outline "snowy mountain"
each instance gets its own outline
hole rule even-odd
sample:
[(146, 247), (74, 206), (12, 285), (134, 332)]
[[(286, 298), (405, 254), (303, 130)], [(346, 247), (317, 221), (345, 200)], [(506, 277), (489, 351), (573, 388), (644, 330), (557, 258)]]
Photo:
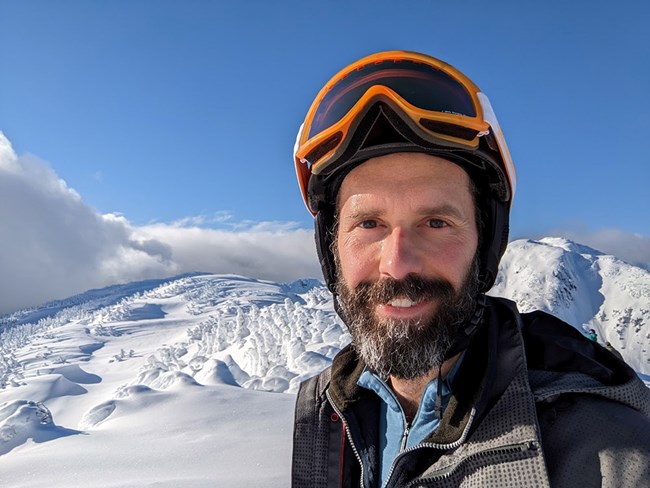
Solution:
[[(299, 382), (325, 368), (350, 338), (332, 308), (331, 296), (319, 280), (302, 280), (282, 284), (231, 275), (194, 275), (110, 287), (0, 317), (0, 486), (24, 487), (49, 486), (184, 486), (281, 487), (289, 484), (293, 403)], [(539, 308), (552, 312), (582, 330), (596, 328), (602, 341), (610, 341), (639, 373), (650, 373), (648, 349), (650, 338), (650, 273), (570, 241), (550, 239), (511, 242), (492, 293), (516, 300), (523, 311)]]
[(637, 371), (646, 375), (650, 374), (650, 289), (650, 272), (585, 246), (561, 238), (544, 238), (539, 241), (519, 240), (510, 243), (501, 263), (498, 279), (489, 294), (509, 298), (517, 302), (520, 310), (524, 312), (539, 309), (552, 313), (585, 333), (591, 328), (595, 329), (602, 344), (608, 342), (623, 355), (627, 362)]

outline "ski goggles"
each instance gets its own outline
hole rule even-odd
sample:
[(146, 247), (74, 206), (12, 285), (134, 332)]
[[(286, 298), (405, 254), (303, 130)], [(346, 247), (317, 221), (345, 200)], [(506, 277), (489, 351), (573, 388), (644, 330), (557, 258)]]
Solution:
[(335, 75), (321, 90), (312, 104), (297, 137), (294, 155), (296, 170), (303, 197), (306, 203), (310, 176), (326, 173), (332, 164), (338, 160), (355, 129), (357, 120), (377, 101), (386, 101), (398, 110), (401, 116), (423, 139), (439, 145), (476, 152), (479, 148), (480, 138), (484, 138), (491, 149), (499, 153), (503, 164), (502, 171), (507, 175), (510, 203), (514, 194), (516, 177), (514, 167), (502, 132), (488, 99), (471, 80), (447, 63), (422, 54), (402, 51), (389, 51), (368, 56), (348, 66)]

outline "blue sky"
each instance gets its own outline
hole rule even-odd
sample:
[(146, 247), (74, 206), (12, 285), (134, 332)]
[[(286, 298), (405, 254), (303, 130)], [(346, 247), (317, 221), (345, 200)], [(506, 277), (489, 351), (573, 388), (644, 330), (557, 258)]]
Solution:
[(133, 227), (180, 221), (220, 228), (262, 222), (294, 222), (297, 228), (311, 229), (311, 219), (299, 197), (291, 155), (295, 134), (314, 96), (327, 79), (346, 64), (373, 52), (390, 49), (416, 50), (439, 57), (465, 72), (490, 97), (513, 155), (519, 178), (512, 218), (512, 239), (561, 233), (595, 246), (594, 236), (606, 233), (623, 243), (632, 234), (650, 255), (650, 159), (645, 151), (650, 127), (650, 4), (645, 1), (526, 2), (337, 0), (310, 1), (90, 0), (23, 0), (19, 2), (0, 0), (0, 127), (20, 159), (37, 157), (79, 194), (84, 203), (101, 214), (120, 214)]

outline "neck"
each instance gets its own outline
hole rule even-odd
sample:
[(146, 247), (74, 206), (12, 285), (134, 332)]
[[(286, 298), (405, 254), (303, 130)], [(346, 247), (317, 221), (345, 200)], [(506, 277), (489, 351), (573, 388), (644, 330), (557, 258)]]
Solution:
[[(434, 368), (423, 376), (409, 380), (398, 378), (391, 376), (389, 380), (389, 384), (396, 396), (400, 404), (409, 423), (413, 420), (418, 410), (422, 396), (427, 385), (433, 380), (437, 378), (440, 372), (442, 378), (446, 378), (449, 373), (460, 357), (460, 353), (441, 364), (441, 368)], [(437, 386), (441, 389), (441, 384)]]

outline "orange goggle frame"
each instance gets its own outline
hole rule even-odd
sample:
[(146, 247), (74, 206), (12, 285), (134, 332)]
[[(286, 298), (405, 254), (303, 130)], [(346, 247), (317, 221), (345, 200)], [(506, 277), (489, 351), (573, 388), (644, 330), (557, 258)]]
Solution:
[(381, 99), (387, 100), (393, 104), (425, 140), (430, 139), (436, 143), (445, 142), (454, 147), (476, 151), (479, 146), (479, 137), (488, 136), (495, 143), (503, 163), (502, 171), (507, 175), (510, 203), (514, 194), (516, 182), (515, 170), (503, 135), (488, 99), (469, 78), (448, 64), (426, 55), (402, 51), (392, 51), (375, 54), (361, 59), (336, 74), (321, 90), (312, 104), (297, 137), (294, 154), (297, 175), (303, 198), (310, 211), (307, 194), (310, 176), (327, 172), (330, 164), (336, 161), (345, 142), (354, 130), (356, 120), (364, 113), (368, 106)]

